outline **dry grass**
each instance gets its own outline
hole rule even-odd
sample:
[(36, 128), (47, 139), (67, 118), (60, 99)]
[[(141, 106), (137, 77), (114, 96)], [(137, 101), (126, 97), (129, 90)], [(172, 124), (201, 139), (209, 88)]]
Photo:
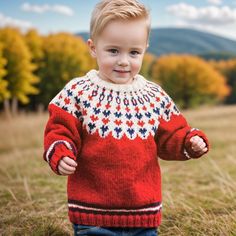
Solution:
[[(205, 130), (211, 140), (212, 150), (205, 158), (183, 162), (171, 162), (161, 161), (163, 177), (163, 221), (159, 231), (161, 236), (179, 235), (183, 236), (196, 235), (218, 235), (223, 236), (236, 235), (236, 145), (236, 106), (229, 107), (203, 108), (198, 110), (184, 112), (191, 125)], [(66, 193), (66, 178), (54, 175), (42, 158), (42, 149), (43, 131), (47, 118), (46, 114), (20, 116), (10, 121), (0, 119), (0, 206), (0, 235), (72, 235), (71, 226), (67, 218)]]

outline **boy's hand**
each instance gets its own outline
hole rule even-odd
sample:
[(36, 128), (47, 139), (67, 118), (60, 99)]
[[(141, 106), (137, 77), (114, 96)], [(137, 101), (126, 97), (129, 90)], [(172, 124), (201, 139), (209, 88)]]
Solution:
[(58, 166), (58, 170), (61, 175), (70, 175), (74, 173), (76, 169), (77, 165), (77, 164), (74, 160), (69, 157), (63, 157), (60, 161)]
[(207, 152), (208, 149), (206, 144), (202, 138), (198, 136), (195, 136), (190, 139), (191, 145), (191, 147), (194, 152), (199, 154), (200, 155), (201, 155)]

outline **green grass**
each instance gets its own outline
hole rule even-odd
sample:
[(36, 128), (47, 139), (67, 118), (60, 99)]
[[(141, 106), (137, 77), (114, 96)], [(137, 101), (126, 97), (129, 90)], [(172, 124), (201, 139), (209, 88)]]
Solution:
[[(230, 107), (202, 108), (197, 110), (183, 112), (192, 126), (203, 129), (209, 137), (211, 145), (211, 151), (207, 156), (201, 159), (184, 162), (173, 162), (161, 161), (163, 189), (163, 219), (159, 232), (161, 236), (180, 235), (215, 235), (236, 235), (236, 144), (236, 106), (228, 106)], [(66, 181), (65, 177), (55, 175), (42, 158), (43, 151), (42, 147), (44, 127), (47, 119), (47, 114), (33, 114), (29, 115), (21, 115), (9, 121), (0, 118), (0, 220), (0, 235), (72, 235), (72, 228), (67, 216)]]

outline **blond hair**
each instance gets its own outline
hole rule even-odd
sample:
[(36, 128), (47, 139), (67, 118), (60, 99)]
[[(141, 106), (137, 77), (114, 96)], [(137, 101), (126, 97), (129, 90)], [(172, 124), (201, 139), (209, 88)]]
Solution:
[(97, 34), (98, 35), (102, 32), (105, 27), (110, 21), (117, 20), (126, 20), (141, 19), (145, 19), (147, 23), (147, 34), (149, 37), (150, 27), (150, 17), (149, 12), (144, 5), (135, 0), (101, 0), (95, 7), (92, 13), (92, 15), (90, 25), (90, 38), (95, 41), (96, 41)]

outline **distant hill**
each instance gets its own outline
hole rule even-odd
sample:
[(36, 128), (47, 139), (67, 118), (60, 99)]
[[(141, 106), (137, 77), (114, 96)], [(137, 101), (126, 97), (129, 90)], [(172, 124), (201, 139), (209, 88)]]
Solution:
[[(148, 51), (153, 54), (159, 56), (165, 54), (175, 53), (180, 54), (186, 53), (189, 54), (199, 55), (207, 59), (212, 59), (210, 58), (219, 59), (226, 59), (236, 57), (236, 41), (232, 40), (212, 34), (190, 29), (172, 28), (155, 28), (151, 30), (150, 39), (150, 43)], [(89, 36), (88, 37), (88, 33), (78, 33), (83, 39), (87, 40)]]

